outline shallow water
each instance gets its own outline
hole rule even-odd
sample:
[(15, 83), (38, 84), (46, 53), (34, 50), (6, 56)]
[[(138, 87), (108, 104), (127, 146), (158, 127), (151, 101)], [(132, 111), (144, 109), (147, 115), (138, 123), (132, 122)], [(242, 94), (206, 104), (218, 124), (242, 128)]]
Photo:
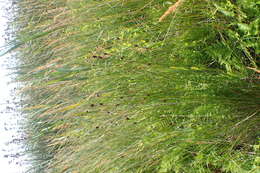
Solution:
[[(25, 120), (23, 116), (20, 111), (19, 102), (19, 98), (16, 94), (16, 89), (18, 84), (10, 83), (13, 76), (9, 74), (13, 72), (7, 68), (16, 61), (11, 55), (7, 55), (0, 57), (0, 173), (22, 173), (26, 171), (28, 163), (27, 161), (28, 159), (25, 153), (25, 146), (24, 148), (25, 137), (23, 128), (23, 124), (22, 124)], [(2, 47), (4, 44), (4, 37), (7, 19), (3, 17), (5, 12), (4, 8), (8, 7), (8, 1), (0, 1), (0, 46)]]

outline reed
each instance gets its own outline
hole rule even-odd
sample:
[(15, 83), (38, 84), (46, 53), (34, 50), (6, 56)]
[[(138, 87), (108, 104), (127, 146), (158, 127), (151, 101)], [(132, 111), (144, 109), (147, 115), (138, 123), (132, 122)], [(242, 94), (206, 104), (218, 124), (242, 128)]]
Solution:
[[(232, 57), (222, 43), (226, 46), (230, 45), (234, 40), (223, 34), (229, 21), (220, 9), (232, 1), (221, 1), (221, 5), (209, 0), (198, 1), (192, 0), (180, 1), (173, 19), (167, 18), (162, 22), (157, 22), (166, 6), (165, 1), (141, 0), (122, 1), (118, 0), (69, 0), (42, 1), (36, 0), (13, 0), (16, 17), (12, 23), (15, 39), (12, 43), (17, 46), (16, 55), (20, 63), (16, 67), (18, 76), (17, 80), (23, 83), (25, 87), (21, 88), (23, 111), (27, 116), (28, 151), (32, 156), (33, 167), (27, 172), (80, 173), (101, 173), (105, 172), (118, 173), (126, 172), (161, 173), (201, 173), (228, 173), (257, 172), (259, 168), (259, 81), (255, 79), (256, 74), (246, 67), (257, 68), (256, 45), (237, 48), (229, 47), (236, 56)], [(252, 60), (240, 50), (248, 50)], [(237, 31), (235, 26), (234, 30), (240, 34), (240, 38), (245, 38), (244, 34)], [(242, 45), (244, 39), (238, 39), (242, 42), (233, 42)], [(250, 37), (251, 41), (257, 44), (254, 39)], [(236, 59), (241, 56), (241, 63)], [(238, 8), (243, 8), (236, 4)]]

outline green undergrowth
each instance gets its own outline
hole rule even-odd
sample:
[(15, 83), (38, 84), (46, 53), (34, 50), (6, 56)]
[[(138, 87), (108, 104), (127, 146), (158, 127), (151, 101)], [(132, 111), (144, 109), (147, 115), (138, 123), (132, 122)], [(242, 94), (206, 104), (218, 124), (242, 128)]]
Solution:
[(28, 147), (31, 154), (33, 165), (30, 172), (77, 173), (114, 173), (133, 172), (154, 173), (240, 173), (247, 172), (256, 173), (259, 169), (259, 121), (260, 109), (259, 74), (255, 73), (259, 65), (259, 18), (259, 2), (248, 0), (249, 7), (241, 1), (220, 1), (216, 2), (207, 0), (199, 1), (186, 0), (174, 15), (159, 23), (158, 19), (173, 1), (135, 0), (126, 1), (114, 0), (57, 0), (53, 1), (47, 0), (14, 0), (17, 16), (12, 24), (16, 34), (15, 49), (18, 44), (17, 55), (20, 63), (17, 67), (18, 79), (26, 86), (20, 90), (23, 96), (24, 111), (28, 116)]

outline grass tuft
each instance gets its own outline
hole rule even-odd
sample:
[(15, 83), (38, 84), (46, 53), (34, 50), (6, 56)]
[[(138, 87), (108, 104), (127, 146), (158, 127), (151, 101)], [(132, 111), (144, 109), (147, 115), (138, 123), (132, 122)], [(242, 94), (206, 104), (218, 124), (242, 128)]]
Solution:
[(119, 173), (123, 172), (164, 173), (195, 173), (240, 173), (245, 172), (256, 173), (259, 169), (259, 121), (260, 109), (259, 74), (254, 69), (259, 70), (259, 3), (255, 0), (245, 2), (226, 0), (217, 1), (205, 0), (200, 1), (184, 0), (171, 18), (170, 16), (159, 22), (161, 16), (171, 5), (182, 1), (146, 0), (131, 0), (127, 1), (113, 0), (66, 0), (45, 1), (33, 0), (14, 0), (16, 15), (12, 23), (14, 27), (15, 43), (19, 43), (15, 50), (20, 63), (16, 67), (18, 75), (17, 80), (23, 82), (25, 87), (20, 89), (23, 96), (24, 113), (28, 116), (28, 147), (32, 156), (33, 165), (29, 172), (58, 172), (91, 173), (104, 172)]

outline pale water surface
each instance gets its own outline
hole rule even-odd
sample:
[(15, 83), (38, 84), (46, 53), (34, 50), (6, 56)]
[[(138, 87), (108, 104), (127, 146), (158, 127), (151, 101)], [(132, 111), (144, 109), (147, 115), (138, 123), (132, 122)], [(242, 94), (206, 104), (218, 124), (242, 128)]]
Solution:
[[(15, 63), (15, 59), (11, 55), (7, 55), (0, 57), (0, 173), (24, 173), (27, 168), (27, 157), (25, 153), (25, 146), (24, 148), (25, 136), (23, 131), (23, 127), (24, 117), (20, 112), (19, 99), (15, 92), (18, 84), (10, 83), (12, 79), (13, 75), (9, 75), (13, 72), (8, 68)], [(4, 46), (4, 37), (7, 20), (4, 16), (6, 16), (4, 9), (11, 3), (6, 0), (4, 1), (0, 1), (0, 47)]]

